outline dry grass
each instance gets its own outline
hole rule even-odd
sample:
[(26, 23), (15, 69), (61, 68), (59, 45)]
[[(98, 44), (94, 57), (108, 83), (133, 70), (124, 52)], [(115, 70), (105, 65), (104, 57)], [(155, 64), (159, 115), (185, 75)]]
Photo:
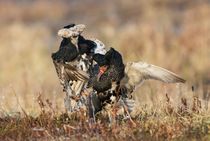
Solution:
[[(174, 103), (171, 102), (170, 97), (166, 93), (166, 103), (162, 104), (157, 108), (152, 110), (147, 108), (147, 106), (142, 107), (141, 112), (133, 118), (136, 124), (136, 127), (133, 127), (129, 120), (118, 121), (113, 125), (109, 125), (108, 117), (98, 116), (96, 122), (92, 122), (84, 112), (83, 110), (73, 114), (71, 116), (65, 113), (61, 114), (55, 113), (55, 109), (52, 108), (52, 104), (49, 100), (43, 101), (40, 94), (36, 100), (40, 107), (40, 115), (36, 117), (33, 117), (27, 114), (23, 108), (22, 110), (22, 114), (16, 112), (16, 115), (10, 116), (8, 115), (0, 118), (0, 139), (13, 140), (15, 139), (20, 140), (24, 139), (35, 140), (39, 139), (44, 140), (60, 139), (62, 140), (66, 139), (77, 140), (167, 140), (184, 140), (188, 139), (189, 140), (193, 139), (200, 140), (210, 140), (210, 116), (207, 112), (206, 108), (201, 106), (201, 101), (195, 96), (193, 101), (189, 101), (183, 98), (181, 100), (183, 104), (179, 107), (174, 106)], [(188, 105), (190, 102), (193, 103), (193, 107), (190, 108)], [(18, 102), (20, 107), (21, 103)]]
[[(67, 1), (63, 2), (53, 1), (43, 1), (29, 2), (25, 0), (18, 1), (0, 1), (0, 15), (1, 19), (0, 38), (0, 109), (0, 140), (4, 138), (8, 139), (15, 139), (16, 135), (20, 140), (24, 138), (37, 139), (47, 139), (64, 138), (81, 139), (90, 139), (95, 140), (96, 138), (105, 140), (126, 139), (162, 140), (175, 138), (177, 140), (190, 138), (208, 140), (210, 120), (209, 118), (210, 76), (209, 70), (210, 66), (210, 21), (209, 17), (210, 13), (210, 5), (207, 0), (199, 1), (194, 0), (190, 1), (180, 0), (173, 1), (159, 0), (137, 1), (129, 1), (125, 0), (114, 2), (110, 0), (106, 1), (86, 0), (88, 1)], [(62, 91), (50, 55), (57, 50), (61, 39), (57, 35), (57, 31), (65, 25), (72, 22), (83, 23), (87, 27), (83, 34), (87, 38), (95, 37), (103, 41), (108, 48), (112, 46), (118, 50), (123, 56), (124, 62), (135, 61), (143, 61), (163, 67), (176, 73), (187, 80), (187, 84), (165, 84), (153, 81), (145, 82), (135, 93), (135, 98), (138, 104), (140, 114), (135, 121), (137, 122), (137, 127), (133, 128), (128, 121), (123, 121), (117, 124), (115, 129), (108, 126), (106, 120), (96, 123), (86, 122), (86, 117), (79, 113), (66, 121), (64, 106), (63, 101), (65, 95)], [(44, 117), (41, 111), (36, 97), (41, 92), (46, 114)], [(201, 109), (199, 106), (199, 101), (201, 101)], [(194, 86), (195, 91), (192, 91), (192, 86)], [(166, 97), (167, 92), (170, 102)], [(48, 103), (44, 102), (48, 99)], [(78, 120), (79, 124), (75, 124)]]

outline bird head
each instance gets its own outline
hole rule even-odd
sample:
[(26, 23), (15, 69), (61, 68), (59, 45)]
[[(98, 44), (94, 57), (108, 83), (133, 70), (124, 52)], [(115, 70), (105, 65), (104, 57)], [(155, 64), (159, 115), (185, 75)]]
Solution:
[(108, 66), (106, 65), (102, 65), (104, 66), (99, 66), (100, 71), (97, 78), (97, 81), (99, 81), (102, 74), (107, 71)]
[(114, 51), (116, 51), (112, 48), (104, 55), (100, 54), (96, 54), (93, 56), (93, 60), (97, 62), (98, 63), (100, 72), (99, 73), (97, 79), (99, 81), (101, 76), (109, 69), (112, 64), (112, 60), (114, 55)]
[(58, 35), (64, 38), (70, 38), (72, 44), (74, 44), (77, 50), (79, 50), (78, 47), (78, 43), (79, 35), (84, 31), (85, 27), (85, 25), (83, 24), (74, 25), (76, 24), (71, 24), (67, 26), (66, 26), (62, 29), (58, 31)]
[(96, 38), (92, 38), (91, 40), (96, 44), (95, 48), (93, 50), (94, 54), (100, 54), (105, 55), (107, 51), (106, 52), (106, 48), (104, 44), (105, 43), (103, 43), (99, 40)]
[(106, 59), (105, 60), (105, 55), (100, 54), (96, 54), (93, 56), (93, 60), (96, 61), (99, 66), (99, 69), (100, 71), (98, 75), (97, 80), (99, 81), (100, 78), (103, 73), (107, 71), (109, 65)]

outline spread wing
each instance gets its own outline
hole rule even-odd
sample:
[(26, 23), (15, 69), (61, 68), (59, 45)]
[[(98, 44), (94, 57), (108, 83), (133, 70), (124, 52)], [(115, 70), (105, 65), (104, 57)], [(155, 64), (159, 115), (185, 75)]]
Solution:
[(129, 62), (131, 63), (127, 63), (125, 69), (125, 75), (123, 79), (121, 81), (121, 87), (122, 87), (126, 88), (128, 92), (131, 92), (137, 87), (145, 80), (151, 79), (156, 80), (158, 80), (167, 83), (185, 83), (186, 81), (174, 73), (160, 67), (154, 65), (148, 64), (144, 62)]
[(71, 63), (65, 63), (67, 64), (63, 64), (64, 68), (64, 70), (66, 77), (70, 80), (74, 81), (79, 80), (83, 81), (84, 80), (88, 80), (89, 78), (89, 74), (86, 72), (71, 65)]
[(76, 81), (78, 80), (82, 81), (90, 79), (89, 78), (89, 74), (86, 72), (79, 69), (75, 66), (78, 63), (74, 62), (69, 62), (64, 64), (64, 63), (56, 61), (57, 60), (53, 60), (54, 65), (56, 69), (57, 74), (59, 78), (60, 82), (64, 89), (65, 92), (66, 88), (66, 82), (72, 81)]

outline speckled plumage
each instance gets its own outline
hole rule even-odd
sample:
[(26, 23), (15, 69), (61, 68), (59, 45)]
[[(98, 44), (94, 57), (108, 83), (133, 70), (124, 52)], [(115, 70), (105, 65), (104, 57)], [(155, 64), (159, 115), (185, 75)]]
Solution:
[[(113, 101), (111, 98), (112, 96), (116, 97), (117, 90), (120, 85), (121, 88), (119, 92), (119, 95), (122, 99), (127, 107), (129, 107), (128, 110), (133, 111), (131, 110), (136, 102), (132, 101), (132, 94), (135, 89), (140, 86), (141, 82), (142, 84), (144, 80), (152, 79), (162, 81), (166, 83), (185, 83), (185, 80), (181, 78), (175, 74), (167, 70), (157, 66), (145, 63), (146, 62), (131, 62), (127, 63), (125, 67), (124, 66), (122, 58), (120, 54), (112, 48), (110, 51), (109, 51), (104, 55), (94, 55), (94, 60), (98, 63), (94, 68), (92, 73), (90, 77), (89, 85), (93, 87), (93, 89), (97, 91), (97, 95), (95, 97), (95, 102), (97, 98), (98, 102), (99, 100), (100, 105), (94, 105), (100, 110), (103, 108), (108, 104), (113, 106)], [(100, 77), (99, 81), (97, 81), (97, 75), (99, 74), (100, 70), (99, 71), (99, 66), (104, 66), (102, 65), (107, 65), (109, 66), (106, 72)], [(126, 100), (131, 100), (130, 104), (126, 104)], [(118, 98), (117, 101), (119, 100)]]
[[(113, 105), (115, 100), (110, 97), (116, 97), (118, 88), (120, 86), (120, 82), (121, 80), (124, 76), (124, 66), (121, 54), (114, 49), (112, 47), (105, 55), (97, 54), (94, 55), (93, 58), (98, 64), (95, 65), (90, 76), (89, 85), (89, 87), (92, 87), (96, 92), (97, 90), (97, 98), (100, 102), (100, 106), (98, 105), (97, 107), (104, 107), (108, 104), (109, 104)], [(100, 71), (99, 68), (99, 66), (104, 66), (104, 65), (108, 66), (107, 71), (104, 72), (101, 76), (99, 80), (97, 80), (97, 77)], [(96, 114), (99, 111), (95, 111)], [(100, 109), (102, 108), (97, 108)]]
[[(92, 57), (94, 53), (94, 49), (96, 46), (95, 42), (91, 41), (92, 40), (87, 40), (79, 34), (78, 35), (73, 37), (71, 36), (68, 38), (63, 37), (63, 39), (61, 42), (59, 50), (55, 53), (52, 54), (53, 63), (54, 63), (60, 82), (63, 87), (63, 90), (67, 92), (67, 96), (65, 100), (64, 99), (66, 107), (70, 112), (76, 111), (74, 110), (77, 109), (81, 108), (85, 101), (85, 97), (81, 95), (80, 94), (82, 90), (85, 86), (86, 85), (89, 78), (90, 69), (92, 61)], [(75, 96), (77, 95), (82, 98), (82, 99), (77, 102), (71, 102), (75, 100), (70, 98)], [(70, 28), (76, 26), (73, 24), (70, 25), (66, 26), (64, 28)], [(77, 42), (73, 43), (72, 42), (73, 40)], [(73, 105), (71, 104), (69, 103), (73, 103)]]
[[(117, 51), (112, 48), (104, 55), (98, 54), (94, 54), (93, 58), (98, 64), (93, 68), (93, 72), (90, 79), (89, 85), (93, 87), (93, 89), (97, 91), (98, 93), (107, 91), (111, 89), (113, 83), (118, 83), (118, 85), (120, 81), (124, 76), (124, 66), (123, 62), (122, 57)], [(99, 80), (98, 82), (97, 80), (97, 76), (99, 72), (99, 70), (98, 66), (102, 66), (104, 65), (108, 66), (108, 67), (107, 71), (102, 74)]]

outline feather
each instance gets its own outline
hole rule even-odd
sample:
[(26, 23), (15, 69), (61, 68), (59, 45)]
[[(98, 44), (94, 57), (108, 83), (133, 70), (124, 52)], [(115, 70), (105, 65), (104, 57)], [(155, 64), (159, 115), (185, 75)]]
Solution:
[(92, 38), (91, 40), (95, 42), (97, 47), (94, 49), (94, 54), (100, 54), (105, 55), (107, 51), (106, 52), (106, 47), (105, 46), (101, 41), (96, 38)]
[(78, 25), (74, 25), (67, 27), (69, 26), (64, 27), (64, 28), (59, 30), (58, 32), (58, 36), (60, 36), (64, 38), (68, 38), (72, 36), (77, 36), (81, 34), (84, 30), (85, 29), (85, 25), (84, 24), (80, 24)]
[(136, 88), (145, 80), (151, 79), (156, 80), (158, 80), (167, 83), (185, 83), (186, 81), (174, 73), (170, 71), (154, 65), (148, 64), (145, 62), (130, 62), (126, 64), (125, 71), (125, 75), (123, 79), (121, 81), (121, 86), (122, 88), (126, 88), (127, 91), (131, 93)]
[(71, 62), (66, 62), (66, 63), (55, 61), (57, 60), (53, 60), (53, 62), (55, 66), (57, 74), (59, 78), (60, 82), (64, 89), (62, 90), (66, 91), (66, 82), (73, 81), (85, 81), (89, 79), (89, 76), (88, 71), (86, 72), (82, 70), (80, 70), (77, 66), (80, 62), (77, 60), (75, 60)]
[[(89, 79), (90, 69), (92, 62), (93, 51), (90, 50), (92, 50), (96, 47), (96, 43), (95, 42), (90, 40), (86, 40), (83, 36), (79, 35), (85, 30), (85, 25), (81, 24), (79, 25), (71, 24), (66, 26), (62, 29), (58, 31), (58, 35), (64, 38), (62, 40), (58, 51), (57, 52), (52, 54), (52, 57), (55, 68), (61, 84), (63, 87), (63, 91), (67, 92), (66, 93), (66, 97), (64, 101), (65, 105), (69, 112), (72, 112), (80, 108), (84, 105), (86, 98), (85, 96), (81, 95), (81, 91), (83, 91), (87, 84), (87, 80)], [(77, 98), (82, 98), (78, 100), (74, 99)]]

